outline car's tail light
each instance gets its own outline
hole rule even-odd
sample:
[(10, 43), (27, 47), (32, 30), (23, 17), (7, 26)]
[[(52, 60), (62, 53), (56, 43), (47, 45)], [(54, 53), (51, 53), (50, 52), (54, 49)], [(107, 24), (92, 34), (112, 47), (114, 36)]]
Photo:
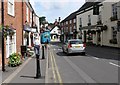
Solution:
[(69, 43), (68, 48), (71, 48), (73, 46), (70, 44)]
[(84, 42), (83, 47), (86, 47), (86, 44)]

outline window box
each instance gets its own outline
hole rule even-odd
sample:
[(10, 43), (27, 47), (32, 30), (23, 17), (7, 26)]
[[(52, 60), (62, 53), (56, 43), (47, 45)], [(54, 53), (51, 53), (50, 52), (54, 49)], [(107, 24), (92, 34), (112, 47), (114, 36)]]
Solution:
[(82, 25), (79, 25), (79, 27), (82, 27)]
[(120, 26), (120, 21), (118, 21), (117, 24), (117, 26)]
[(107, 25), (105, 25), (100, 29), (103, 30), (107, 30), (108, 29)]
[(98, 33), (102, 32), (100, 31), (102, 30), (97, 30)]
[(88, 26), (92, 25), (90, 24), (92, 23), (88, 23)]
[(4, 32), (4, 37), (7, 38), (7, 36), (13, 37), (12, 36), (16, 33), (11, 29), (10, 29), (8, 25), (6, 27), (5, 25)]
[(98, 22), (97, 20), (97, 25), (101, 25), (102, 23), (102, 21), (100, 19)]
[(87, 34), (90, 34), (91, 32), (91, 30), (89, 30), (88, 29)]
[(96, 31), (94, 30), (91, 31), (92, 34), (96, 34)]
[(110, 38), (109, 43), (113, 44), (117, 44), (117, 39), (111, 39)]
[(117, 17), (118, 16), (113, 16), (109, 18), (111, 19), (109, 20), (113, 21), (118, 20)]

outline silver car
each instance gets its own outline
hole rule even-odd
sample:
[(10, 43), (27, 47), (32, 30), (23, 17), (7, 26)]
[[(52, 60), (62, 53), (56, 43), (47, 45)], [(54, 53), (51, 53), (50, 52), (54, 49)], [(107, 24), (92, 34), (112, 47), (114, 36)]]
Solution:
[(71, 39), (67, 41), (66, 41), (63, 46), (62, 48), (63, 52), (68, 53), (66, 54), (75, 53), (83, 53), (81, 54), (85, 55), (85, 50), (86, 46), (82, 41), (81, 39)]

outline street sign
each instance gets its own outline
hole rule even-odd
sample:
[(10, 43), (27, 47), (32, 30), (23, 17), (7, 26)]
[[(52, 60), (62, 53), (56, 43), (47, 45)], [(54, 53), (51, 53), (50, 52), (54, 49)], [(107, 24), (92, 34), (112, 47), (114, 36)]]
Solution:
[(51, 31), (47, 30), (42, 33), (41, 34), (41, 44), (49, 43), (50, 41), (50, 32)]

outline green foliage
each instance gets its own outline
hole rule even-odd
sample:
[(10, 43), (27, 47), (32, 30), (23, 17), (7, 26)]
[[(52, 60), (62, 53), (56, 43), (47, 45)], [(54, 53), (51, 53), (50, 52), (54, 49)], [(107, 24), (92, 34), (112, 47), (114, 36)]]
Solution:
[(20, 53), (14, 53), (9, 56), (9, 60), (8, 65), (12, 67), (14, 67), (19, 66), (22, 62), (21, 61), (21, 57), (20, 59), (21, 55)]

